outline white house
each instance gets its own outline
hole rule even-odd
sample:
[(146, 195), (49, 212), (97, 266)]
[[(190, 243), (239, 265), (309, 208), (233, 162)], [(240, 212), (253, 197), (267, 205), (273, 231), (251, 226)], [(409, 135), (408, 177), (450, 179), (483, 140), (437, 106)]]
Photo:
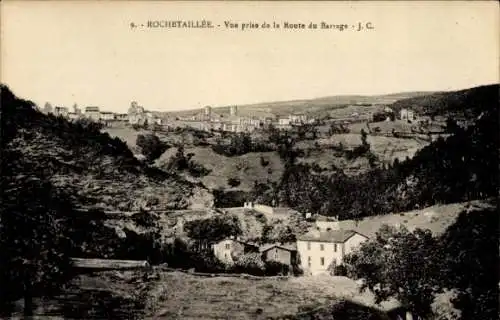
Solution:
[(115, 114), (112, 112), (107, 112), (103, 111), (102, 113), (101, 111), (100, 118), (102, 120), (106, 120), (110, 121), (111, 120), (115, 120)]
[(212, 247), (215, 257), (220, 261), (226, 264), (233, 264), (238, 256), (251, 252), (259, 252), (259, 247), (255, 244), (243, 241), (238, 238), (230, 237), (218, 242), (212, 245)]
[(95, 121), (99, 121), (101, 117), (100, 108), (96, 106), (89, 106), (85, 108), (85, 117), (90, 118), (90, 119)]
[(404, 108), (400, 110), (400, 119), (403, 120), (415, 121), (416, 119), (416, 117), (414, 111), (409, 109)]
[(337, 266), (343, 263), (344, 257), (360, 246), (360, 244), (369, 238), (353, 230), (334, 230), (330, 231), (315, 231), (298, 238), (297, 241), (297, 248), (301, 267), (304, 271), (304, 274), (315, 275), (325, 273), (329, 273)]

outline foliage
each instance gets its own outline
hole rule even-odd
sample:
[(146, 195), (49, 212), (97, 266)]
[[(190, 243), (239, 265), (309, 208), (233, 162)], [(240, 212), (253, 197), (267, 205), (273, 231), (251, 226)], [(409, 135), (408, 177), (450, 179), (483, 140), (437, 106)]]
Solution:
[(235, 262), (234, 269), (237, 272), (246, 272), (250, 274), (259, 275), (264, 275), (266, 266), (261, 257), (260, 253), (248, 253), (241, 255), (237, 258)]
[(375, 294), (377, 301), (384, 301), (393, 296), (418, 314), (431, 315), (445, 319), (451, 319), (459, 314), (461, 319), (495, 319), (498, 315), (498, 242), (497, 233), (498, 217), (494, 207), (461, 212), (456, 222), (442, 236), (433, 237), (430, 231), (417, 229), (413, 232), (409, 232), (405, 229), (381, 228), (374, 240), (364, 243), (359, 250), (346, 257), (345, 261), (349, 275), (355, 278), (362, 278), (364, 282), (363, 287), (372, 290)]
[(329, 135), (342, 134), (349, 133), (350, 131), (348, 127), (343, 125), (343, 124), (332, 123), (330, 126), (329, 131)]
[(431, 314), (430, 306), (433, 300), (435, 291), (435, 280), (439, 273), (440, 264), (434, 257), (438, 245), (436, 240), (432, 236), (431, 232), (418, 229), (411, 233), (404, 228), (398, 229), (386, 227), (377, 232), (376, 239), (361, 246), (359, 252), (346, 257), (345, 261), (350, 276), (356, 279), (361, 278), (365, 280), (361, 289), (369, 289), (374, 292), (377, 303), (393, 297), (415, 312), (424, 315)]
[(157, 228), (158, 226), (158, 217), (156, 216), (152, 213), (142, 210), (141, 211), (132, 215), (132, 220), (139, 226), (146, 228)]
[(214, 198), (214, 206), (218, 208), (241, 207), (247, 199), (248, 195), (246, 192), (239, 190), (234, 190), (214, 189), (212, 191)]
[(451, 290), (446, 290), (442, 293), (436, 294), (435, 298), (431, 306), (432, 312), (434, 319), (439, 320), (457, 320), (461, 319), (461, 311), (455, 308), (453, 304), (456, 300), (458, 296), (458, 292), (455, 288)]
[(329, 175), (315, 173), (311, 165), (294, 162), (294, 150), (289, 148), (284, 172), (279, 182), (275, 185), (255, 185), (251, 198), (263, 203), (271, 203), (274, 199), (278, 205), (291, 207), (300, 211), (330, 215), (334, 212), (340, 212), (340, 219), (355, 219), (375, 215), (412, 210), (416, 208), (430, 206), (440, 203), (449, 203), (488, 198), (497, 196), (498, 177), (492, 172), (498, 172), (498, 116), (493, 112), (484, 114), (476, 120), (475, 124), (466, 129), (460, 130), (446, 139), (440, 138), (417, 152), (413, 158), (402, 161), (395, 159), (393, 165), (387, 168), (376, 168), (376, 159), (371, 158), (365, 131), (361, 136), (362, 142), (355, 152), (364, 152), (373, 167), (370, 171), (354, 176), (347, 176), (341, 169), (336, 169)]
[(33, 310), (32, 297), (37, 296), (49, 296), (61, 288), (71, 277), (69, 254), (72, 242), (68, 239), (68, 225), (66, 215), (73, 211), (73, 206), (67, 194), (56, 188), (38, 168), (30, 164), (23, 155), (8, 147), (21, 129), (19, 122), (23, 117), (39, 115), (33, 103), (16, 98), (7, 87), (1, 85), (2, 131), (2, 167), (0, 186), (0, 287), (0, 313), (4, 312), (9, 303), (23, 297), (25, 302), (25, 316), (31, 316)]
[(205, 176), (211, 172), (211, 171), (195, 161), (191, 158), (195, 155), (192, 153), (184, 154), (184, 148), (181, 144), (180, 146), (178, 146), (176, 154), (170, 158), (169, 162), (165, 166), (167, 171), (171, 172), (188, 171), (191, 176), (196, 177), (200, 177)]
[(141, 148), (142, 152), (146, 158), (148, 162), (152, 162), (163, 154), (168, 147), (165, 143), (160, 140), (157, 135), (151, 134), (139, 134), (136, 141), (136, 145)]
[(188, 236), (197, 242), (200, 250), (207, 247), (211, 244), (231, 236), (238, 236), (242, 234), (242, 230), (238, 218), (233, 215), (226, 215), (222, 216), (214, 216), (209, 218), (187, 221), (184, 226)]
[(276, 222), (271, 225), (265, 225), (263, 229), (262, 236), (262, 242), (272, 243), (274, 242), (285, 243), (296, 242), (296, 237), (295, 233), (288, 224), (285, 224), (281, 222)]
[(260, 158), (260, 163), (262, 167), (265, 167), (269, 165), (269, 160), (266, 160), (262, 155)]
[(235, 178), (229, 177), (231, 178), (228, 178), (227, 182), (230, 187), (236, 187), (240, 185), (241, 183), (240, 179), (236, 178)]

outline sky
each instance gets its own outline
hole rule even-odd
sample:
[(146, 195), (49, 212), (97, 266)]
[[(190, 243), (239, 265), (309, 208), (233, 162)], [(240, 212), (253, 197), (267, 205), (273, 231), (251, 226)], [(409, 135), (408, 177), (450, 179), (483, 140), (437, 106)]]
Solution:
[[(200, 108), (206, 105), (219, 106), (352, 94), (368, 95), (401, 92), (454, 90), (499, 82), (499, 10), (496, 2), (359, 2), (216, 2), (52, 1), (1, 1), (1, 58), (0, 79), (17, 95), (43, 106), (45, 102), (71, 107), (75, 102), (80, 106), (96, 105), (107, 111), (126, 112), (132, 100), (150, 110), (163, 111)], [(319, 23), (358, 25), (369, 21), (375, 29), (365, 31), (321, 29), (263, 29), (241, 30), (241, 23), (253, 22), (260, 26), (275, 23)], [(130, 28), (130, 22), (139, 24), (154, 20), (204, 20), (212, 22), (216, 27), (211, 29)], [(233, 30), (224, 28), (224, 21), (240, 22), (240, 28)]]

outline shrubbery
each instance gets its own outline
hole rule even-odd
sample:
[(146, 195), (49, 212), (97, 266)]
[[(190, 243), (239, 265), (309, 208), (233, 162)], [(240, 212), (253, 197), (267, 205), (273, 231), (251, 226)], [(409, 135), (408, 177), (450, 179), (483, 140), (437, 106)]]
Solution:
[(363, 288), (368, 288), (373, 291), (378, 302), (394, 297), (417, 314), (428, 316), (434, 312), (441, 319), (452, 319), (461, 314), (461, 319), (495, 319), (498, 315), (498, 246), (497, 230), (498, 218), (494, 207), (470, 212), (462, 212), (455, 223), (442, 236), (434, 237), (430, 231), (417, 229), (411, 233), (407, 229), (381, 228), (375, 239), (363, 244), (359, 251), (347, 256), (345, 260), (348, 273), (351, 277), (364, 279)]
[(148, 162), (152, 162), (158, 158), (168, 149), (168, 145), (160, 140), (157, 135), (151, 134), (144, 134), (146, 135), (138, 134), (136, 142), (137, 146), (141, 148), (143, 154), (146, 158)]

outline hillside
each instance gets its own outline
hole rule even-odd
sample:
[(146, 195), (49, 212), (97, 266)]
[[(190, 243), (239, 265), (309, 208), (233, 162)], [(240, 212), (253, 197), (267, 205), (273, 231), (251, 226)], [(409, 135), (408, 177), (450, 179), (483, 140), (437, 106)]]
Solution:
[[(229, 157), (215, 153), (210, 147), (193, 147), (184, 149), (185, 154), (194, 153), (193, 160), (201, 164), (210, 171), (207, 175), (195, 180), (201, 181), (208, 189), (224, 188), (228, 189), (232, 188), (228, 185), (228, 179), (233, 178), (238, 179), (241, 183), (235, 188), (244, 191), (249, 191), (254, 187), (254, 182), (265, 183), (268, 179), (271, 181), (278, 181), (283, 171), (283, 163), (276, 152), (252, 152), (239, 156)], [(178, 149), (174, 147), (166, 151), (156, 162), (157, 166), (161, 168), (165, 166)], [(265, 166), (261, 164), (261, 157), (268, 163)]]
[[(238, 114), (242, 116), (253, 116), (266, 117), (283, 116), (295, 113), (318, 114), (326, 114), (334, 110), (346, 108), (357, 103), (359, 108), (363, 104), (374, 105), (389, 104), (401, 99), (430, 94), (427, 92), (405, 92), (403, 93), (398, 93), (382, 95), (367, 96), (359, 95), (342, 95), (316, 98), (312, 99), (304, 99), (285, 101), (266, 102), (251, 104), (238, 105)], [(182, 110), (165, 113), (171, 116), (191, 116), (201, 111), (197, 109), (195, 110)], [(224, 115), (229, 114), (229, 107), (215, 107), (212, 111)]]
[(29, 101), (16, 98), (8, 88), (2, 85), (1, 89), (2, 113), (2, 135), (5, 141), (4, 150), (17, 163), (27, 170), (31, 170), (45, 177), (56, 187), (67, 191), (76, 205), (86, 207), (98, 207), (110, 210), (136, 210), (140, 208), (163, 209), (180, 209), (210, 203), (212, 197), (206, 190), (184, 180), (173, 174), (167, 174), (157, 169), (150, 168), (137, 161), (124, 142), (117, 138), (112, 138), (106, 133), (101, 133), (98, 126), (92, 123), (83, 121), (71, 123), (62, 118), (43, 114), (37, 111), (35, 105)]
[(485, 111), (491, 110), (491, 107), (500, 102), (499, 97), (500, 88), (498, 84), (491, 84), (458, 91), (444, 92), (430, 94), (398, 100), (390, 106), (396, 111), (405, 108), (410, 108), (424, 115), (442, 115), (440, 116), (454, 115), (465, 118), (476, 117)]

